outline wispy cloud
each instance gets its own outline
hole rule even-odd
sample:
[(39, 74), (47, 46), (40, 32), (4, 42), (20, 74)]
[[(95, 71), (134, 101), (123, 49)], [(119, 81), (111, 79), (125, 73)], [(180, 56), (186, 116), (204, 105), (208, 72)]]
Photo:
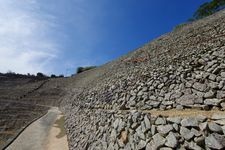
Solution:
[(41, 12), (39, 5), (38, 0), (0, 0), (0, 72), (6, 72), (9, 70), (16, 72), (23, 73), (35, 73), (39, 71), (47, 73), (52, 72), (51, 61), (57, 58), (58, 47), (54, 40), (50, 35), (52, 30), (55, 26), (54, 20), (54, 16)]

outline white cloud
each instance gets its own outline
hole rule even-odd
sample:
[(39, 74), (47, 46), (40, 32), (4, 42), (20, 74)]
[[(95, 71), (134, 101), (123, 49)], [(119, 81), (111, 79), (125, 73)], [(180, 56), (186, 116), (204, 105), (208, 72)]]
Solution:
[(45, 73), (49, 73), (53, 71), (51, 65), (52, 61), (57, 58), (58, 47), (54, 40), (50, 35), (51, 31), (55, 27), (54, 20), (54, 16), (47, 14), (41, 12), (40, 7), (37, 0), (0, 0), (0, 72), (6, 72), (9, 70), (19, 73), (35, 73), (40, 71)]

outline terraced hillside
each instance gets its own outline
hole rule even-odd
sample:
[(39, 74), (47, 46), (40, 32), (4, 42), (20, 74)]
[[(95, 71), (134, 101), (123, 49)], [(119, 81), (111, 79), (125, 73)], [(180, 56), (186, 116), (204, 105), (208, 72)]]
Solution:
[(34, 120), (38, 118), (47, 112), (51, 106), (58, 106), (59, 101), (64, 91), (57, 89), (57, 85), (60, 79), (57, 79), (53, 81), (50, 79), (37, 79), (26, 77), (28, 78), (21, 78), (1, 77), (0, 80), (0, 138), (0, 149), (2, 148), (12, 141), (18, 134), (20, 132), (29, 124)]
[(66, 122), (67, 132), (71, 149), (225, 149), (225, 113), (223, 112), (225, 105), (225, 10), (214, 15), (187, 25), (168, 34), (164, 35), (127, 55), (100, 67), (83, 73), (74, 77), (74, 84), (67, 90), (70, 94), (65, 97), (64, 104), (64, 111), (66, 115)]
[[(9, 86), (2, 84), (0, 91), (1, 103), (4, 103), (1, 108), (2, 112), (1, 127), (1, 141), (5, 143), (17, 132), (24, 126), (42, 114), (51, 106), (59, 106), (65, 115), (66, 121), (66, 126), (70, 149), (91, 149), (107, 149), (111, 150), (126, 149), (150, 150), (191, 149), (197, 150), (206, 149), (225, 149), (225, 35), (225, 11), (221, 11), (213, 15), (198, 21), (189, 24), (170, 33), (166, 34), (136, 50), (116, 60), (94, 69), (86, 71), (70, 78), (52, 79), (34, 82), (11, 80)], [(17, 112), (21, 112), (22, 115), (17, 116)], [(28, 122), (21, 122), (25, 120)]]

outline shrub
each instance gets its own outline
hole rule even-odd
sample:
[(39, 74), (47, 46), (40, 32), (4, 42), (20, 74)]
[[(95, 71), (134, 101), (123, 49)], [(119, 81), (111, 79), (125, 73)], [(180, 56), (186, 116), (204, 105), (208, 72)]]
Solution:
[(201, 5), (200, 6), (194, 14), (192, 19), (191, 17), (191, 20), (196, 20), (206, 17), (215, 13), (216, 12), (225, 8), (225, 0), (211, 0), (213, 1), (204, 3)]
[(62, 74), (57, 77), (62, 78), (65, 76), (63, 75)]
[(38, 72), (36, 76), (40, 78), (43, 78), (47, 76), (43, 74), (44, 73)]
[(56, 78), (57, 76), (53, 74), (52, 73), (51, 78)]
[(96, 68), (96, 66), (89, 66), (85, 67), (78, 67), (77, 70), (77, 74), (78, 74), (85, 71), (90, 70), (94, 68)]

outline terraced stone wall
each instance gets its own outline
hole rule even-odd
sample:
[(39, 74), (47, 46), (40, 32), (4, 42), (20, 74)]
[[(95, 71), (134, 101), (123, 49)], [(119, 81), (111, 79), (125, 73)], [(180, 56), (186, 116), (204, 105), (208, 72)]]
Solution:
[[(175, 149), (175, 147), (179, 149), (225, 149), (224, 126), (225, 87), (225, 10), (214, 15), (193, 23), (173, 32), (167, 34), (161, 37), (129, 54), (92, 71), (82, 74), (88, 76), (98, 70), (102, 72), (90, 82), (81, 88), (81, 90), (68, 99), (65, 111), (67, 131), (71, 150), (72, 149)], [(155, 116), (143, 112), (157, 110), (162, 112), (170, 110), (181, 110), (176, 116), (180, 116), (179, 113), (197, 109), (204, 112), (202, 116), (191, 116), (170, 118), (169, 115), (160, 116), (160, 114)], [(208, 116), (207, 112), (216, 110), (221, 116), (216, 119), (215, 116)], [(76, 91), (75, 85), (73, 90)]]

